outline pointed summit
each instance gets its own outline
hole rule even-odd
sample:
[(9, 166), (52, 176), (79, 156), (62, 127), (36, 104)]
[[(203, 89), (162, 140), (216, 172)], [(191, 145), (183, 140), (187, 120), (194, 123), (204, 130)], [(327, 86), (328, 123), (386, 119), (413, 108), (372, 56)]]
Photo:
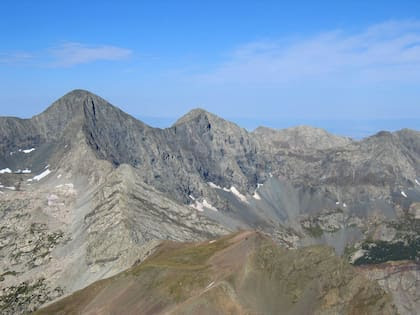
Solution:
[(207, 120), (223, 120), (223, 119), (201, 108), (196, 108), (194, 109), (193, 109), (183, 116), (176, 121), (173, 126), (175, 126), (183, 124), (193, 120), (197, 120), (201, 118), (207, 118)]
[(86, 90), (79, 89), (75, 89), (67, 93), (63, 96), (58, 99), (42, 113), (38, 116), (48, 115), (58, 111), (63, 115), (68, 115), (66, 114), (74, 115), (81, 111), (84, 105), (90, 101), (99, 104), (110, 105), (107, 101), (95, 94)]
[(48, 138), (55, 138), (61, 134), (69, 125), (75, 125), (79, 128), (87, 121), (91, 122), (92, 120), (103, 119), (111, 120), (116, 116), (120, 115), (120, 110), (109, 103), (109, 102), (95, 94), (85, 90), (77, 89), (66, 94), (57, 100), (42, 113), (33, 117), (33, 121), (40, 127), (40, 131)]
[(188, 128), (198, 130), (218, 130), (224, 133), (229, 132), (236, 135), (244, 133), (245, 129), (230, 121), (224, 119), (201, 108), (197, 108), (192, 110), (183, 116), (174, 123), (172, 127), (176, 127), (177, 128), (183, 126), (188, 126)]

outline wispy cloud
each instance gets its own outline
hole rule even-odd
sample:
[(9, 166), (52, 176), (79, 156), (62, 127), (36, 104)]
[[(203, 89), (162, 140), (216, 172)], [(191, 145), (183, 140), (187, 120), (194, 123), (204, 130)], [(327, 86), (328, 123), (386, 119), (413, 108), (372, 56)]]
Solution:
[(88, 45), (76, 42), (64, 42), (56, 46), (39, 51), (30, 51), (0, 52), (0, 64), (9, 65), (27, 65), (39, 67), (70, 67), (82, 64), (91, 63), (97, 61), (115, 61), (122, 60), (129, 57), (133, 53), (132, 50), (115, 46), (107, 45)]
[(75, 65), (88, 63), (101, 60), (113, 61), (125, 59), (132, 54), (131, 50), (114, 46), (103, 45), (99, 46), (90, 46), (75, 42), (66, 42), (49, 50), (53, 59), (52, 65), (57, 66), (70, 67)]
[(16, 64), (20, 64), (25, 63), (29, 61), (34, 57), (31, 53), (21, 51), (17, 51), (15, 52), (0, 52), (0, 64), (10, 64), (8, 65)]
[(242, 84), (275, 84), (291, 82), (298, 82), (302, 80), (344, 80), (369, 82), (388, 81), (407, 81), (420, 79), (420, 21), (390, 21), (380, 24), (374, 25), (356, 33), (347, 33), (341, 30), (335, 30), (296, 40), (265, 40), (244, 44), (231, 52), (228, 59), (211, 71), (198, 76), (199, 79), (209, 83), (223, 83), (232, 82)]

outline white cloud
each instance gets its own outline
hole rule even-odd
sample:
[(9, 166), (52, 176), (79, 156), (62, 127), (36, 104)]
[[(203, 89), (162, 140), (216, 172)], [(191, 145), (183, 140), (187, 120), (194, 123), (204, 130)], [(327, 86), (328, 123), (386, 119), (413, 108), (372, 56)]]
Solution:
[(128, 57), (132, 54), (131, 50), (114, 46), (103, 45), (101, 46), (90, 46), (75, 42), (67, 42), (49, 50), (54, 60), (52, 65), (57, 66), (69, 67), (80, 64), (88, 63), (101, 60), (105, 60), (112, 61), (124, 59)]
[(369, 27), (356, 33), (349, 33), (339, 30), (326, 32), (310, 37), (292, 40), (266, 40), (248, 43), (239, 47), (230, 53), (228, 60), (211, 71), (198, 76), (198, 79), (211, 83), (271, 84), (298, 82), (302, 80), (345, 80), (369, 82), (390, 81), (399, 81), (408, 82), (420, 79), (420, 21), (390, 21)]
[(0, 64), (21, 64), (26, 62), (32, 59), (33, 55), (27, 52), (22, 51), (19, 51), (15, 52), (6, 52), (0, 53)]

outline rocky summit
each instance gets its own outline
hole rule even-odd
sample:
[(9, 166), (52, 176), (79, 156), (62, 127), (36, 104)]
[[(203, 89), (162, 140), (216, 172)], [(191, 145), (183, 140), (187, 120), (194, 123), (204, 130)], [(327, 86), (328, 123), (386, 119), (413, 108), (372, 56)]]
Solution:
[(84, 90), (75, 90), (63, 96), (42, 113), (27, 120), (0, 116), (0, 314), (47, 313), (193, 313), (300, 314), (306, 312), (328, 314), (416, 314), (420, 308), (419, 288), (420, 282), (420, 132), (406, 129), (392, 133), (384, 131), (359, 141), (333, 135), (321, 129), (304, 126), (281, 130), (260, 127), (251, 132), (202, 109), (192, 110), (167, 129), (153, 128), (123, 112), (100, 97)]

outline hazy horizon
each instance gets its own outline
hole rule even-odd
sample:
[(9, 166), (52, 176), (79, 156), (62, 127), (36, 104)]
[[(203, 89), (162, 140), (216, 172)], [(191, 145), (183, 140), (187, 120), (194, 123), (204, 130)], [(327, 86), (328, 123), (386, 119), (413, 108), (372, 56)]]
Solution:
[(118, 5), (105, 1), (74, 1), (70, 3), (21, 1), (5, 1), (2, 5), (2, 43), (0, 47), (0, 116), (28, 117), (39, 113), (55, 100), (72, 89), (83, 88), (101, 96), (130, 114), (158, 127), (165, 127), (191, 109), (200, 107), (249, 129), (262, 125), (278, 128), (307, 124), (326, 129), (333, 133), (360, 138), (378, 131), (417, 127), (420, 118), (420, 2), (404, 1), (392, 4), (379, 1), (353, 1), (347, 4), (328, 1), (313, 2), (241, 1), (202, 3), (188, 1), (145, 3), (125, 1)]

